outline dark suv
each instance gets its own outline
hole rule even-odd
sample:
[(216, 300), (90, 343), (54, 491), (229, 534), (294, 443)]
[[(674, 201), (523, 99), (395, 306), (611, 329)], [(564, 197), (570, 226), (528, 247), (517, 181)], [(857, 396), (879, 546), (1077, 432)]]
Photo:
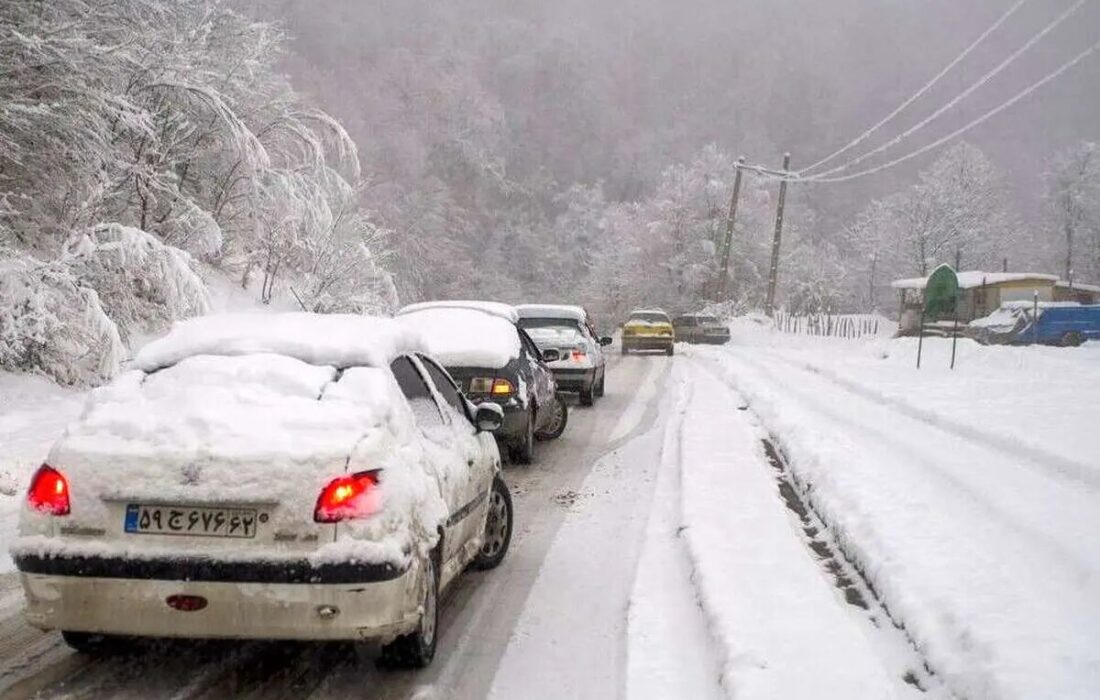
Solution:
[(730, 332), (728, 326), (724, 324), (715, 316), (703, 314), (684, 314), (673, 319), (673, 325), (676, 339), (681, 342), (696, 343), (723, 344), (730, 341)]
[(557, 351), (542, 353), (528, 335), (518, 325), (518, 314), (513, 306), (489, 302), (442, 301), (416, 304), (400, 309), (396, 319), (420, 333), (434, 357), (440, 361), (469, 399), (476, 404), (491, 400), (504, 410), (504, 424), (495, 434), (503, 450), (507, 449), (513, 461), (525, 464), (532, 462), (535, 439), (554, 439), (564, 432), (568, 417), (566, 404), (557, 394), (555, 379), (546, 362), (557, 360)]

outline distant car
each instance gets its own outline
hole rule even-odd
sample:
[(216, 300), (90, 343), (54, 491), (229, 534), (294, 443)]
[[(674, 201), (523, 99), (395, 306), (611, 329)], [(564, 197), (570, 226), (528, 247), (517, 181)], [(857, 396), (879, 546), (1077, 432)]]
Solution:
[(988, 316), (971, 322), (967, 329), (967, 335), (985, 344), (1000, 344), (1023, 345), (1035, 344), (1058, 345), (1067, 347), (1080, 345), (1086, 341), (1100, 339), (1100, 305), (1081, 305), (1074, 302), (1039, 302), (1037, 323), (1034, 318), (1035, 312), (1033, 304), (1026, 302), (1013, 302), (1004, 306)]
[(713, 315), (699, 314), (684, 314), (673, 319), (673, 324), (676, 340), (681, 342), (696, 343), (723, 344), (729, 342), (730, 338), (729, 327)]
[(548, 363), (554, 374), (559, 391), (578, 393), (581, 405), (591, 406), (596, 398), (604, 395), (606, 378), (606, 361), (602, 348), (614, 342), (611, 337), (599, 337), (591, 325), (586, 311), (580, 306), (529, 304), (516, 307), (519, 314), (519, 324), (530, 336), (542, 351), (553, 349), (558, 351), (560, 359)]
[(500, 563), (509, 546), (514, 515), (492, 432), (502, 426), (503, 412), (494, 404), (470, 405), (416, 335), (391, 319), (297, 313), (211, 316), (180, 322), (168, 335), (142, 348), (131, 370), (91, 394), (83, 416), (69, 428), (32, 479), (12, 552), (26, 593), (28, 622), (43, 629), (60, 629), (67, 644), (87, 653), (108, 649), (117, 635), (152, 637), (380, 641), (391, 661), (416, 666), (429, 664), (436, 649), (440, 595), (466, 567), (491, 568)]
[(567, 404), (557, 394), (556, 380), (547, 362), (559, 359), (558, 352), (542, 351), (519, 325), (519, 315), (514, 306), (492, 302), (468, 301), (442, 301), (415, 304), (402, 308), (395, 319), (403, 325), (415, 329), (425, 340), (430, 351), (447, 369), (475, 405), (493, 401), (504, 411), (504, 425), (496, 433), (497, 438), (515, 463), (528, 464), (533, 460), (535, 439), (557, 439), (565, 429), (568, 418)]
[(667, 313), (659, 309), (638, 309), (631, 312), (624, 324), (622, 330), (622, 354), (627, 355), (630, 351), (645, 350), (662, 350), (669, 356), (674, 355), (675, 332), (671, 321)]

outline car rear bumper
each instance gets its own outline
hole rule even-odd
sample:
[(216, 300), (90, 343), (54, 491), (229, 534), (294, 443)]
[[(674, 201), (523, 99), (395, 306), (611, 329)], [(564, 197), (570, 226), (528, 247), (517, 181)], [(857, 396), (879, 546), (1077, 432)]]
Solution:
[(624, 336), (622, 340), (622, 344), (624, 348), (634, 350), (654, 350), (659, 349), (663, 350), (672, 347), (674, 343), (674, 338), (669, 336)]
[[(419, 619), (419, 569), (390, 570), (380, 579), (376, 569), (358, 577), (363, 581), (318, 582), (352, 578), (346, 570), (335, 576), (284, 575), (273, 582), (258, 581), (259, 576), (239, 576), (251, 580), (176, 580), (151, 576), (129, 577), (114, 574), (142, 573), (117, 560), (101, 560), (114, 563), (73, 570), (67, 575), (56, 573), (32, 573), (22, 566), (21, 578), (27, 600), (26, 615), (29, 623), (39, 628), (110, 634), (158, 637), (305, 640), (389, 640), (414, 629)], [(207, 603), (203, 609), (185, 612), (170, 607), (166, 599), (175, 595), (201, 596)]]
[(562, 368), (553, 368), (552, 371), (554, 375), (558, 390), (566, 392), (577, 392), (591, 390), (595, 383), (597, 369), (594, 367), (580, 369)]

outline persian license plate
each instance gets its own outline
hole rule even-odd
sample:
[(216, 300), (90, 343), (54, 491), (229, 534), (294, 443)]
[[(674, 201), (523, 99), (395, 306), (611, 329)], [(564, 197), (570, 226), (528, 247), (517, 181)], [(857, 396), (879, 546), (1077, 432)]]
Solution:
[(229, 538), (255, 538), (258, 517), (256, 509), (170, 505), (156, 505), (128, 504), (125, 511), (124, 532), (135, 534), (178, 535)]

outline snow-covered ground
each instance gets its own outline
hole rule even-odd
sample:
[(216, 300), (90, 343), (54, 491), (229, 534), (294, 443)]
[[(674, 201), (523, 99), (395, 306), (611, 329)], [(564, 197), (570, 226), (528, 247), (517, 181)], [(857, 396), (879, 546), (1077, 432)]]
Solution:
[[(922, 370), (916, 370), (914, 339), (849, 341), (780, 335), (749, 320), (733, 323), (733, 343), (721, 348), (687, 348), (685, 354), (736, 389), (786, 454), (797, 483), (849, 559), (858, 566), (893, 617), (949, 690), (966, 698), (1096, 698), (1100, 692), (1100, 544), (1100, 460), (1093, 435), (1100, 416), (1100, 348), (1094, 344), (1075, 349), (983, 347), (960, 339), (956, 369), (949, 371), (950, 340), (926, 338)], [(721, 487), (717, 470), (709, 481), (713, 493), (730, 493), (729, 533), (736, 532), (746, 508), (734, 506), (732, 491), (751, 487), (747, 477)], [(712, 433), (713, 441), (731, 441), (735, 429)], [(707, 452), (687, 462), (694, 470), (711, 458)], [(735, 643), (746, 634), (743, 622), (730, 639)], [(759, 552), (749, 560), (757, 567), (766, 561)], [(783, 588), (775, 587), (764, 600), (773, 601)], [(789, 642), (797, 628), (776, 636)], [(752, 529), (754, 538), (767, 532), (759, 526)], [(776, 628), (790, 618), (776, 617)]]

